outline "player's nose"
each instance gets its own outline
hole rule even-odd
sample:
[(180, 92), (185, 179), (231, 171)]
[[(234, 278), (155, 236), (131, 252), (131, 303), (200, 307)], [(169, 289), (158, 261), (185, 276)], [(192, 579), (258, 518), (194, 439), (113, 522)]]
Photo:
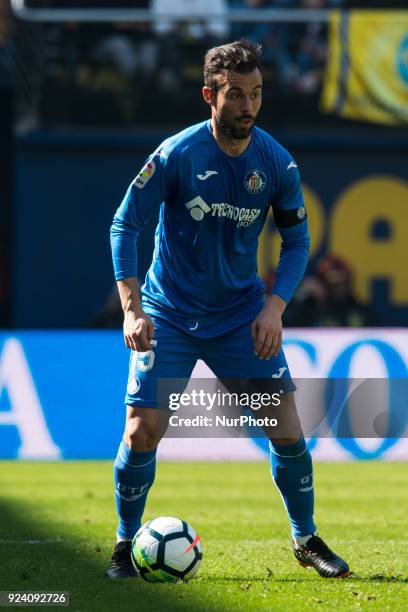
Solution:
[(251, 99), (249, 96), (245, 96), (242, 100), (241, 107), (241, 112), (245, 113), (251, 113), (253, 104)]

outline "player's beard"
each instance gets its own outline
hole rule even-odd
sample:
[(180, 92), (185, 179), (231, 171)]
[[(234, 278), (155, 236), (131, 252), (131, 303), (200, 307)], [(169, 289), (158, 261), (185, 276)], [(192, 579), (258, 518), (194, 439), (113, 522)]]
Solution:
[[(229, 138), (234, 139), (246, 139), (250, 137), (252, 130), (254, 126), (255, 117), (251, 115), (242, 115), (239, 117), (232, 119), (228, 119), (222, 113), (215, 113), (215, 120), (218, 128), (223, 134)], [(252, 122), (250, 126), (245, 126), (239, 127), (238, 123), (240, 119), (252, 119)]]

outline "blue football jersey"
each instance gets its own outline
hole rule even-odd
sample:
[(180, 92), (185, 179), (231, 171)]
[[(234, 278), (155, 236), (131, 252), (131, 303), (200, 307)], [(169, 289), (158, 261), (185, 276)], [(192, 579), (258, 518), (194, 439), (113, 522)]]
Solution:
[(137, 237), (155, 210), (160, 206), (159, 221), (156, 229), (153, 259), (142, 288), (143, 305), (148, 312), (163, 313), (176, 319), (183, 318), (194, 321), (220, 317), (225, 321), (235, 318), (242, 319), (255, 303), (259, 303), (265, 286), (257, 274), (258, 239), (264, 225), (269, 209), (273, 209), (276, 224), (282, 236), (282, 250), (273, 291), (288, 302), (304, 274), (309, 248), (309, 233), (297, 165), (290, 154), (266, 132), (256, 127), (252, 131), (250, 144), (240, 156), (230, 156), (221, 149), (212, 135), (211, 124), (210, 120), (191, 127), (164, 141), (148, 159), (130, 186), (115, 216), (111, 230), (111, 239), (116, 280), (137, 275), (136, 256)]

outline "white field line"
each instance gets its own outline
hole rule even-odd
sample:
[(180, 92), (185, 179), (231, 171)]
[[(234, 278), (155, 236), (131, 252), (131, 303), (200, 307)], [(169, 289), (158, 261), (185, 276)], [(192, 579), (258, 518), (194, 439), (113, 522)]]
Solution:
[(17, 544), (31, 545), (44, 544), (50, 544), (63, 543), (69, 540), (55, 539), (34, 539), (22, 540), (10, 539), (6, 540), (4, 539), (0, 539), (0, 545)]
[[(390, 545), (408, 545), (408, 540), (382, 539), (346, 539), (330, 538), (330, 544), (334, 543), (343, 545), (369, 543), (375, 548), (379, 545), (389, 544)], [(230, 544), (233, 540), (244, 545), (264, 545), (273, 544), (275, 545), (290, 544), (290, 540), (274, 539), (245, 540), (236, 539), (218, 539), (217, 537), (216, 542), (209, 542), (209, 546), (224, 544)], [(62, 539), (29, 539), (25, 540), (9, 539), (0, 539), (0, 545), (7, 545), (11, 544), (22, 545), (41, 545), (65, 543), (72, 543), (72, 540)]]

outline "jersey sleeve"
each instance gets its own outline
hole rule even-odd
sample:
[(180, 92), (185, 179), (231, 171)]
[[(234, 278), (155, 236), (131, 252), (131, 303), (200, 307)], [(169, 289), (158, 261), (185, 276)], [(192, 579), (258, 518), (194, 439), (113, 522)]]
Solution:
[(159, 147), (148, 159), (129, 187), (123, 200), (114, 217), (110, 232), (113, 265), (116, 280), (137, 276), (137, 241), (140, 233), (147, 223), (151, 216), (168, 197), (172, 189), (172, 177), (170, 160), (164, 148)]
[(310, 249), (310, 239), (306, 209), (305, 209), (299, 171), (296, 163), (287, 151), (283, 150), (278, 159), (278, 172), (279, 184), (277, 193), (272, 204), (274, 220), (282, 239), (279, 263), (276, 273), (276, 278), (272, 293), (279, 295), (285, 302), (289, 302), (302, 279), (306, 268)]

